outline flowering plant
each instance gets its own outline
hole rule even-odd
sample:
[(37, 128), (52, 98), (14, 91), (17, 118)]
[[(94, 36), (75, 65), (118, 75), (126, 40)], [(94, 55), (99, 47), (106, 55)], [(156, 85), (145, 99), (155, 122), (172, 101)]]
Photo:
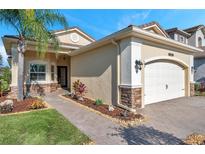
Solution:
[(87, 87), (85, 86), (86, 85), (81, 82), (79, 81), (81, 80), (76, 80), (78, 81), (73, 82), (73, 88), (75, 95), (80, 96), (82, 97), (87, 91)]

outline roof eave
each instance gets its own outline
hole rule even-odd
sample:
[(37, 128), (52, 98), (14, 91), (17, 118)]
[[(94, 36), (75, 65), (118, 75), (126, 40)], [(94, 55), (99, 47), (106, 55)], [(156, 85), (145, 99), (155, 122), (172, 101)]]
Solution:
[(89, 50), (92, 50), (96, 48), (111, 42), (112, 39), (117, 40), (130, 36), (134, 36), (142, 39), (149, 40), (154, 41), (152, 42), (157, 42), (161, 44), (167, 45), (175, 48), (183, 50), (189, 53), (202, 52), (203, 52), (203, 50), (178, 42), (169, 38), (166, 38), (162, 36), (152, 33), (132, 25), (132, 26), (126, 28), (122, 30), (112, 34), (100, 40), (90, 44), (77, 50), (75, 50), (69, 55), (74, 56), (83, 53)]

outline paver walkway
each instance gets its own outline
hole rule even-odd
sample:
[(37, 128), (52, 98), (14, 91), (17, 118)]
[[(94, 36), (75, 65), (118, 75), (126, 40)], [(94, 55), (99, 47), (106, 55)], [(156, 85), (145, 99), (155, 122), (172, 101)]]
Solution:
[(66, 91), (59, 90), (57, 92), (48, 94), (46, 97), (46, 101), (67, 118), (71, 122), (83, 132), (91, 138), (97, 144), (110, 144), (108, 145), (124, 144), (181, 144), (183, 139), (188, 135), (194, 132), (205, 133), (205, 124), (204, 120), (205, 114), (205, 98), (185, 98), (168, 101), (164, 103), (158, 103), (151, 105), (149, 105), (141, 112), (149, 116), (149, 121), (141, 125), (127, 128), (125, 128), (116, 123), (113, 122), (109, 119), (83, 108), (76, 104), (63, 99), (57, 95), (62, 94)]
[(96, 144), (127, 144), (127, 143), (123, 138), (118, 135), (117, 136), (118, 132), (117, 130), (121, 128), (118, 124), (114, 123), (110, 120), (99, 115), (93, 112), (88, 111), (87, 109), (83, 108), (78, 105), (58, 97), (59, 94), (63, 94), (62, 90), (59, 91), (54, 93), (52, 93), (47, 95), (45, 99), (51, 105), (62, 114), (72, 123), (93, 140), (94, 140)]

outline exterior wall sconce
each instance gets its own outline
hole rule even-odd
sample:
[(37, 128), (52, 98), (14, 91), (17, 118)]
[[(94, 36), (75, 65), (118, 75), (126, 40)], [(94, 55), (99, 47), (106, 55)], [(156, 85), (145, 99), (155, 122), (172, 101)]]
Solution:
[(193, 75), (196, 71), (196, 70), (194, 66), (192, 66), (191, 68), (191, 72)]
[(63, 57), (63, 60), (66, 60), (65, 54)]
[(138, 70), (142, 70), (142, 66), (143, 64), (141, 60), (136, 60), (135, 63), (136, 74), (138, 71)]

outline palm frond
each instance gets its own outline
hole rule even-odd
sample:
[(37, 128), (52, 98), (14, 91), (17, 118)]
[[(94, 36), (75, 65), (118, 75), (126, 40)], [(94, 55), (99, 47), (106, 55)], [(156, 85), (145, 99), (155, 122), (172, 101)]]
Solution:
[(57, 49), (59, 44), (58, 41), (55, 36), (47, 30), (56, 24), (60, 24), (66, 29), (68, 26), (67, 22), (65, 17), (59, 13), (58, 12), (57, 10), (44, 10), (36, 9), (38, 10), (33, 9), (29, 9), (27, 10), (0, 10), (0, 23), (2, 23), (10, 25), (14, 28), (15, 28), (19, 35), (19, 37), (23, 37), (26, 39), (31, 39), (36, 41), (37, 43), (37, 47), (38, 55), (43, 56), (47, 50), (49, 46), (51, 46), (55, 49)]

